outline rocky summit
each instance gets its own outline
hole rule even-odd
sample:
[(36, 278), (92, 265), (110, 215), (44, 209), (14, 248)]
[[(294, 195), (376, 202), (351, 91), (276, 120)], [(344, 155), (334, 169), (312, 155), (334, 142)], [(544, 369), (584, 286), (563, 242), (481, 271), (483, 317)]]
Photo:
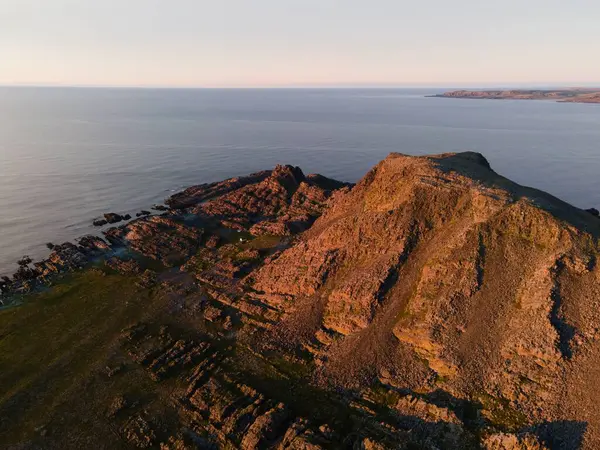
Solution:
[(420, 157), (391, 154), (354, 185), (304, 173), (297, 167), (285, 166), (239, 178), (191, 187), (165, 201), (168, 206), (103, 232), (104, 238), (86, 237), (77, 244), (53, 245), (49, 259), (35, 263), (24, 257), (16, 274), (0, 281), (4, 306), (0, 311), (0, 437), (3, 449), (135, 448), (178, 449), (494, 449), (599, 449), (600, 441), (600, 315), (599, 218), (540, 191), (515, 184), (495, 173), (482, 155), (473, 152)]

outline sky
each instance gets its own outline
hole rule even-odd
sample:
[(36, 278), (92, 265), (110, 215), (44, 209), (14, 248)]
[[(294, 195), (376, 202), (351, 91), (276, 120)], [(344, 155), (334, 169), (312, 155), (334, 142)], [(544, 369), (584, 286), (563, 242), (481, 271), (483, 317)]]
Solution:
[(313, 86), (390, 86), (401, 85), (432, 86), (541, 84), (570, 86), (600, 84), (600, 0), (210, 0), (0, 0), (0, 84), (196, 87)]

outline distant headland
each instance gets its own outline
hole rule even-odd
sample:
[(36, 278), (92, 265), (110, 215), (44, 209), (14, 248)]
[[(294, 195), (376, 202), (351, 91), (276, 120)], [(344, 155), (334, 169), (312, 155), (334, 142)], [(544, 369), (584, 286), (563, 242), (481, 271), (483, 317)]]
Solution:
[(501, 99), (536, 100), (553, 100), (559, 102), (582, 103), (600, 103), (600, 88), (566, 88), (562, 89), (542, 90), (537, 89), (501, 90), (487, 90), (477, 91), (463, 90), (449, 91), (442, 94), (433, 95), (428, 97), (456, 98), (471, 99)]

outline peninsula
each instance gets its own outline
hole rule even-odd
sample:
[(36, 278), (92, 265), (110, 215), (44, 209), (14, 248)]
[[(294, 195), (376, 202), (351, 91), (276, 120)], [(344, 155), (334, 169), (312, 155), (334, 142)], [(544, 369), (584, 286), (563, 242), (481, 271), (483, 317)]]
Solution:
[(495, 173), (482, 155), (471, 152), (418, 157), (392, 153), (352, 186), (287, 165), (222, 182), (194, 186), (166, 200), (167, 206), (104, 230), (104, 238), (87, 236), (74, 243), (52, 245), (49, 258), (36, 263), (24, 257), (16, 274), (1, 281), (3, 307), (0, 311), (0, 442), (5, 449), (238, 449), (309, 450), (332, 449), (380, 450), (389, 449), (600, 449), (600, 219), (596, 210), (583, 211), (541, 191), (519, 185)]
[(485, 90), (479, 91), (461, 90), (451, 91), (429, 97), (453, 98), (472, 99), (498, 99), (535, 100), (552, 100), (560, 102), (579, 103), (600, 103), (600, 88), (569, 88), (567, 89), (541, 90), (537, 89), (533, 90)]

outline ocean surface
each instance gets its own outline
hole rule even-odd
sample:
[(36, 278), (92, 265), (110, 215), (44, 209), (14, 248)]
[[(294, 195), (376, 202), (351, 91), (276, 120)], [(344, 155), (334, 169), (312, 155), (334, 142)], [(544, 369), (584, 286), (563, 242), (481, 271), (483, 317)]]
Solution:
[(483, 153), (498, 172), (522, 184), (542, 189), (580, 207), (600, 207), (600, 105), (564, 104), (543, 101), (477, 100), (425, 98), (446, 89), (332, 89), (206, 90), (55, 88), (0, 88), (0, 275), (14, 272), (16, 259), (26, 254), (37, 258), (47, 255), (46, 242), (60, 243), (97, 230), (90, 224), (95, 217), (109, 211), (133, 213), (153, 205), (186, 186), (223, 179), (273, 167), (277, 162), (298, 165), (307, 173), (316, 172), (342, 180), (355, 181), (390, 152), (422, 154), (470, 150)]

